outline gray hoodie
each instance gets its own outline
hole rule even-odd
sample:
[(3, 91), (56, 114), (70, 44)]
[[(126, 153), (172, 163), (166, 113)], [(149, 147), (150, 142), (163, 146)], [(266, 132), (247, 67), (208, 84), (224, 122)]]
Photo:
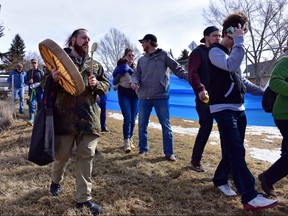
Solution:
[(188, 72), (185, 71), (180, 64), (175, 61), (167, 52), (161, 49), (157, 49), (154, 53), (151, 54), (147, 53), (138, 60), (136, 71), (132, 75), (132, 83), (139, 84), (138, 95), (138, 99), (150, 99), (165, 98), (169, 98), (170, 94), (169, 92), (170, 80), (170, 72), (166, 69), (168, 68), (177, 76), (182, 79), (188, 80)]

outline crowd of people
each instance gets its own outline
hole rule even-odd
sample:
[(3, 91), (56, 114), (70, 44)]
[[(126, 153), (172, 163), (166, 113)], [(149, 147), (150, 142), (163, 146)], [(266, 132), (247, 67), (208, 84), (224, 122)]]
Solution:
[[(226, 17), (222, 25), (222, 34), (216, 26), (209, 26), (204, 30), (200, 45), (190, 53), (188, 64), (188, 72), (163, 49), (158, 48), (157, 36), (151, 34), (147, 34), (139, 40), (145, 53), (136, 64), (134, 60), (135, 55), (133, 50), (128, 47), (123, 52), (123, 56), (117, 62), (117, 66), (113, 73), (113, 89), (117, 91), (119, 104), (123, 118), (123, 152), (128, 153), (134, 150), (138, 150), (138, 157), (144, 157), (149, 153), (148, 136), (148, 125), (151, 112), (154, 107), (162, 129), (163, 151), (165, 159), (172, 162), (177, 161), (174, 151), (174, 140), (170, 122), (169, 103), (170, 69), (176, 76), (189, 82), (195, 93), (196, 108), (199, 118), (200, 127), (194, 143), (191, 160), (191, 168), (198, 172), (205, 172), (201, 162), (204, 150), (215, 120), (219, 129), (222, 158), (216, 169), (212, 181), (216, 188), (226, 196), (234, 196), (238, 195), (232, 188), (227, 176), (231, 175), (245, 210), (256, 210), (270, 208), (277, 205), (277, 200), (264, 197), (255, 190), (255, 180), (246, 163), (244, 142), (247, 123), (244, 104), (244, 96), (246, 92), (256, 95), (263, 95), (263, 90), (242, 76), (240, 66), (244, 56), (244, 37), (248, 30), (248, 18), (243, 12), (236, 12)], [(85, 86), (85, 91), (78, 96), (71, 96), (59, 83), (59, 72), (56, 67), (49, 74), (47, 79), (53, 79), (54, 99), (55, 137), (55, 161), (53, 161), (50, 191), (53, 196), (59, 196), (62, 190), (62, 184), (66, 166), (71, 155), (72, 148), (76, 145), (76, 208), (88, 207), (95, 216), (102, 211), (101, 206), (93, 202), (91, 197), (93, 159), (97, 146), (100, 132), (109, 132), (106, 123), (106, 95), (110, 89), (110, 84), (100, 63), (89, 57), (88, 52), (90, 39), (89, 32), (85, 29), (76, 29), (67, 40), (65, 51), (81, 73)], [(276, 197), (273, 185), (287, 174), (288, 111), (284, 108), (288, 107), (288, 73), (287, 69), (288, 57), (283, 57), (276, 64), (271, 77), (270, 86), (272, 90), (278, 93), (277, 99), (273, 109), (273, 115), (275, 122), (283, 137), (281, 158), (267, 170), (258, 176), (263, 190), (270, 196)], [(20, 97), (19, 113), (23, 113), (24, 101), (24, 84), (29, 85), (29, 124), (33, 125), (35, 114), (40, 107), (43, 91), (40, 83), (44, 75), (43, 71), (39, 70), (37, 60), (31, 59), (32, 68), (26, 73), (23, 69), (23, 65), (19, 63), (16, 69), (12, 71), (8, 79), (9, 84), (14, 74), (15, 93), (14, 98)], [(133, 139), (135, 122), (138, 115), (138, 142)], [(93, 65), (92, 73), (89, 69)], [(96, 108), (98, 103), (101, 109)]]

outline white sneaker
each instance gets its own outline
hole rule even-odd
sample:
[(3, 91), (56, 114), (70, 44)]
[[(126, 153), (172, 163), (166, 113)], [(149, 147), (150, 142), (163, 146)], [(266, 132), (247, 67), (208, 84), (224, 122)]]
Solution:
[(233, 189), (232, 191), (231, 184), (228, 180), (228, 183), (224, 185), (218, 186), (217, 187), (224, 195), (229, 196), (235, 196), (237, 195), (235, 191)]
[(268, 199), (259, 194), (256, 197), (247, 203), (245, 204), (243, 204), (244, 210), (249, 210), (253, 211), (254, 210), (258, 210), (270, 208), (275, 206), (279, 203), (278, 202), (277, 200)]
[(125, 139), (124, 142), (124, 151), (125, 153), (129, 153), (131, 150), (130, 142), (129, 139)]
[(134, 144), (132, 139), (130, 137), (129, 141), (130, 139), (130, 145), (131, 149), (135, 149), (136, 148)]

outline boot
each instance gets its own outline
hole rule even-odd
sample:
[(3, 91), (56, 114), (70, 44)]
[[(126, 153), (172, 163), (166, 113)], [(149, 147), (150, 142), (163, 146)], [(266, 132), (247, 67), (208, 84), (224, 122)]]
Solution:
[(132, 138), (128, 139), (130, 140), (130, 145), (131, 149), (135, 149), (136, 148), (133, 142), (133, 139)]
[(29, 120), (28, 123), (27, 121), (28, 125), (33, 126), (34, 122), (35, 113), (30, 113), (29, 116)]
[(129, 153), (131, 151), (130, 140), (128, 139), (124, 139), (124, 149), (125, 153)]

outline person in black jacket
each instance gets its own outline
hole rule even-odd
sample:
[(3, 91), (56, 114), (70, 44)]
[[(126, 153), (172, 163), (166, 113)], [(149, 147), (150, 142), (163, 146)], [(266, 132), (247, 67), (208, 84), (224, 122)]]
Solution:
[(208, 48), (211, 44), (215, 43), (219, 43), (221, 36), (217, 27), (213, 26), (209, 26), (203, 32), (204, 36), (200, 42), (205, 44), (200, 44), (197, 48), (192, 51), (189, 57), (188, 64), (188, 72), (189, 82), (195, 92), (195, 96), (196, 110), (198, 114), (200, 127), (195, 141), (192, 153), (191, 163), (192, 169), (198, 172), (203, 172), (204, 170), (201, 164), (201, 160), (206, 143), (212, 130), (213, 124), (213, 118), (210, 112), (209, 105), (208, 75), (209, 71), (208, 64)]
[(32, 67), (30, 70), (28, 70), (24, 79), (25, 80), (25, 84), (28, 85), (29, 89), (28, 93), (29, 97), (28, 106), (29, 104), (29, 118), (28, 125), (33, 126), (36, 110), (40, 108), (41, 103), (43, 94), (43, 90), (41, 86), (42, 79), (44, 75), (44, 73), (42, 70), (38, 69), (38, 61), (35, 59), (31, 59), (31, 63)]

